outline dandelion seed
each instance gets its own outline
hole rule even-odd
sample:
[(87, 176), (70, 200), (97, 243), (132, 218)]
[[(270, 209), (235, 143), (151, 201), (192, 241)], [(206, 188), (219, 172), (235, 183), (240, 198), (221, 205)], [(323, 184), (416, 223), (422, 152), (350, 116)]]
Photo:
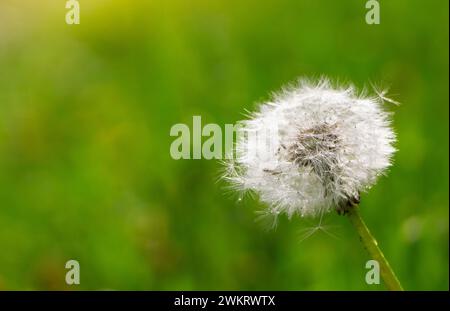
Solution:
[(306, 240), (313, 235), (321, 232), (330, 237), (334, 239), (339, 239), (339, 237), (335, 234), (331, 232), (331, 229), (336, 227), (338, 226), (334, 226), (326, 224), (323, 219), (324, 215), (322, 213), (317, 224), (311, 224), (310, 222), (309, 226), (299, 230), (299, 241), (300, 243)]
[(369, 189), (391, 164), (391, 158), (395, 150), (393, 146), (395, 136), (390, 126), (390, 114), (381, 109), (385, 94), (380, 92), (383, 96), (365, 97), (359, 96), (353, 86), (345, 88), (333, 88), (328, 80), (324, 79), (315, 84), (302, 80), (296, 85), (290, 87), (275, 95), (272, 101), (260, 105), (258, 111), (251, 114), (251, 118), (242, 122), (241, 139), (236, 142), (235, 150), (236, 158), (227, 162), (228, 170), (224, 177), (237, 191), (254, 191), (262, 201), (268, 204), (268, 212), (286, 213), (290, 218), (295, 214), (302, 216), (317, 216), (322, 212), (327, 212), (333, 208), (340, 211), (350, 202), (359, 202), (359, 192)]

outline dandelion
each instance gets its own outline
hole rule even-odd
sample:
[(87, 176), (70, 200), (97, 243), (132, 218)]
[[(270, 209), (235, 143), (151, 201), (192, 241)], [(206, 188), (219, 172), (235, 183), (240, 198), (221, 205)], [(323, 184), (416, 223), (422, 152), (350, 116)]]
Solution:
[(318, 217), (332, 210), (348, 216), (355, 227), (371, 256), (380, 263), (381, 275), (389, 289), (402, 289), (388, 263), (361, 218), (357, 207), (360, 200), (360, 193), (366, 191), (374, 185), (379, 176), (384, 174), (391, 164), (391, 160), (394, 153), (395, 135), (391, 127), (390, 114), (383, 110), (384, 95), (369, 97), (357, 93), (353, 86), (342, 88), (333, 88), (328, 79), (322, 79), (318, 84), (302, 80), (274, 95), (272, 100), (259, 106), (257, 111), (249, 114), (249, 119), (241, 121), (233, 159), (226, 162), (226, 172), (224, 177), (237, 191), (255, 193), (267, 205), (266, 214), (276, 217), (281, 214), (287, 214), (290, 219), (295, 215), (302, 217)]

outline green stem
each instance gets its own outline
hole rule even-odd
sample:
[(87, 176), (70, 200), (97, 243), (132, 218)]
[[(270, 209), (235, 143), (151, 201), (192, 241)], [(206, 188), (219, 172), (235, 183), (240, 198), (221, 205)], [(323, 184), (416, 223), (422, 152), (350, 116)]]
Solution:
[(370, 256), (379, 263), (381, 272), (381, 276), (386, 286), (389, 290), (398, 291), (404, 291), (399, 281), (379, 247), (377, 242), (370, 232), (360, 215), (359, 211), (357, 206), (354, 206), (346, 213), (358, 233), (361, 241), (364, 245)]

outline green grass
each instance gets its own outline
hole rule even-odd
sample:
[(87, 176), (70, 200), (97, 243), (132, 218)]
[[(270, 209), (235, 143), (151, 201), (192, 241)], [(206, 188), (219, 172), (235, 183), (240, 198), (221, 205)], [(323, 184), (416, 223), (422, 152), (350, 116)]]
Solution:
[(394, 125), (398, 140), (395, 164), (370, 192), (362, 196), (361, 213), (406, 290), (448, 290), (449, 185), (448, 2), (443, 0), (424, 1), (381, 1), (381, 25), (366, 25), (364, 1), (289, 1), (285, 0), (263, 1), (81, 1), (81, 25), (66, 26), (64, 3), (50, 0), (26, 1), (1, 0), (0, 7), (0, 289), (64, 289), (65, 261), (77, 258), (81, 266), (81, 289), (206, 289), (377, 290), (385, 287), (364, 284), (366, 255), (346, 218), (331, 214), (326, 218), (338, 240), (319, 233), (300, 243), (299, 231), (309, 225), (306, 220), (281, 218), (277, 230), (265, 232), (255, 220), (255, 211), (264, 207), (251, 198), (239, 203), (222, 188), (226, 185), (215, 183), (221, 166), (216, 161), (196, 160), (173, 161), (170, 157), (170, 127), (177, 122), (192, 123), (192, 115), (201, 115), (204, 123), (233, 123), (243, 118), (242, 113), (299, 76), (316, 77), (323, 74), (340, 81), (354, 81), (360, 88), (374, 83), (390, 87), (390, 95), (403, 105), (386, 105), (395, 114)]

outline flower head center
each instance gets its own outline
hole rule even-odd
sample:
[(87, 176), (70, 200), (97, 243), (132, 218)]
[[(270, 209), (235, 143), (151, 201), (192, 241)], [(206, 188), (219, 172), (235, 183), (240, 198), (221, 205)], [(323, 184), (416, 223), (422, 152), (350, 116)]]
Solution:
[(336, 126), (323, 123), (301, 131), (300, 131), (297, 136), (294, 143), (288, 147), (288, 159), (293, 162), (302, 167), (311, 166), (316, 173), (329, 169), (332, 165), (336, 163), (337, 157), (336, 152), (339, 146), (339, 138), (335, 131)]

